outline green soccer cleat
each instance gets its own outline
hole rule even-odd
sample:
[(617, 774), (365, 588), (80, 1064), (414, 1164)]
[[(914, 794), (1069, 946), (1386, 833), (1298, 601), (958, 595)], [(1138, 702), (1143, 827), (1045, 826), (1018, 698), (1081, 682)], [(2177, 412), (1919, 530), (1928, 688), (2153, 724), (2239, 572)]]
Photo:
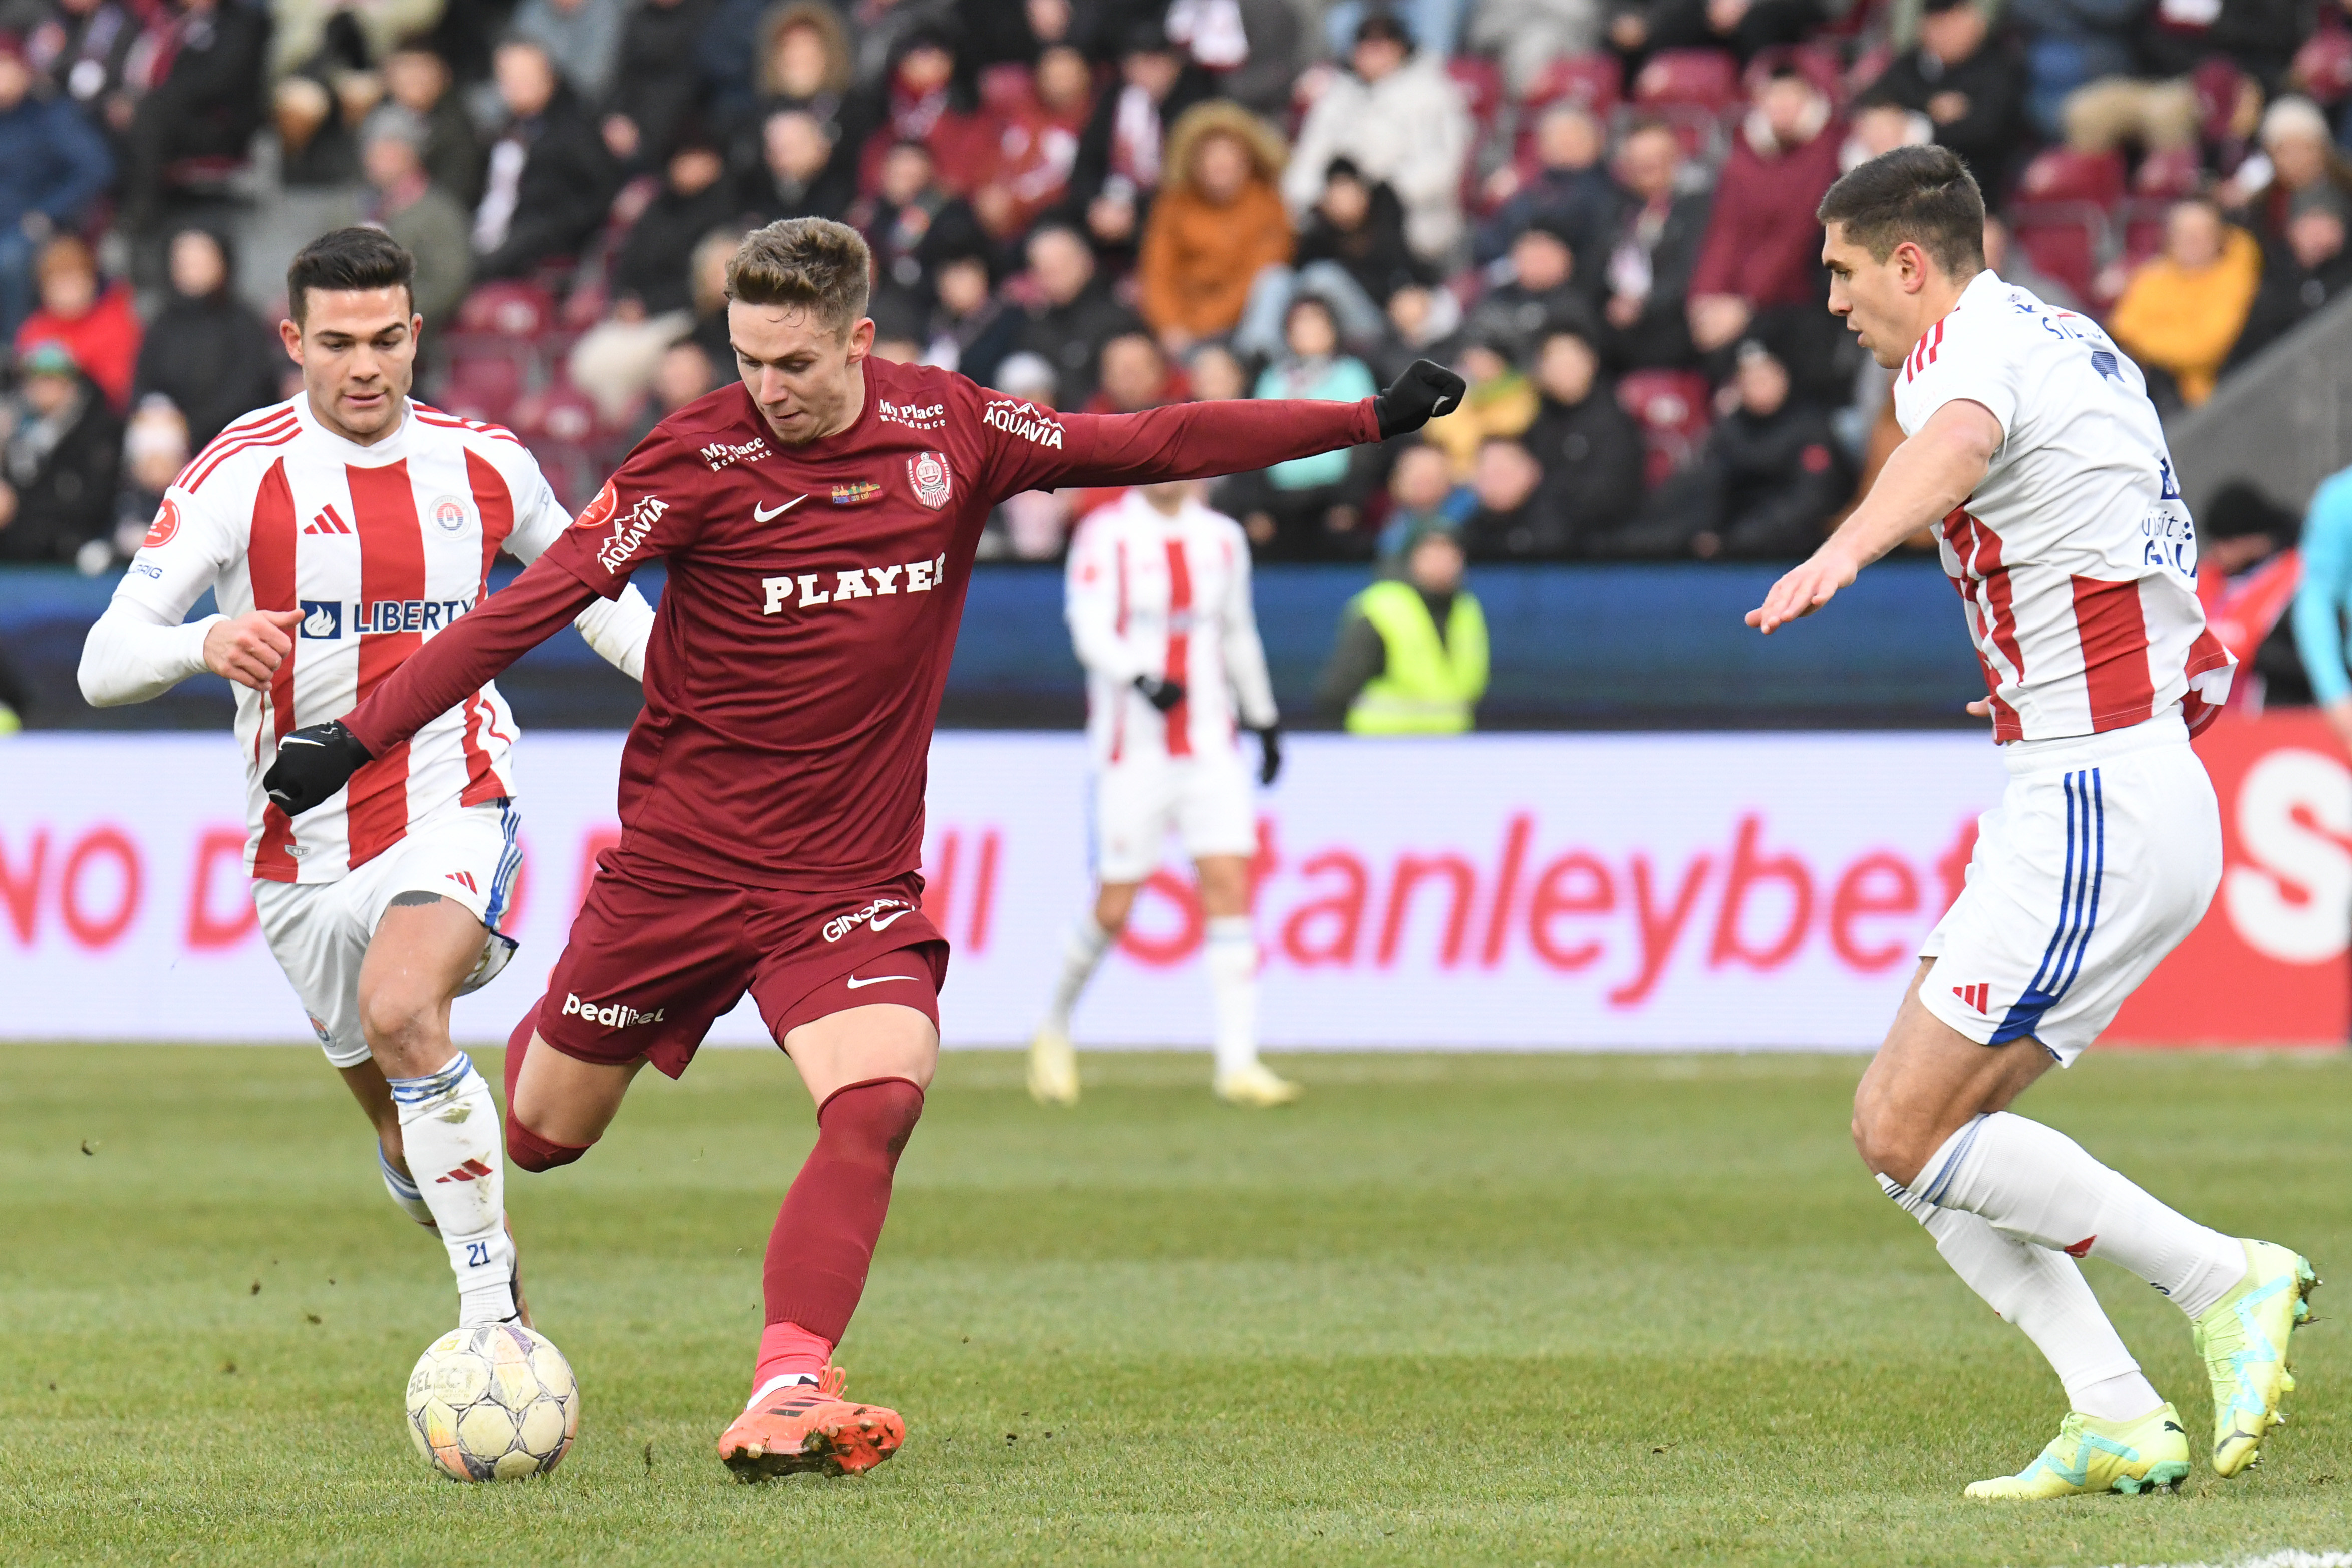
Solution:
[(2036, 1460), (2017, 1475), (1979, 1481), (1967, 1486), (1964, 1496), (1973, 1499), (2038, 1500), (2110, 1491), (2135, 1494), (2159, 1489), (2177, 1489), (2190, 1472), (2188, 1441), (2175, 1408), (2168, 1403), (2147, 1416), (2131, 1421), (2104, 1421), (2075, 1411), (2067, 1415), (2057, 1436)]
[(2320, 1283), (2308, 1261), (2290, 1249), (2263, 1241), (2246, 1240), (2247, 1271), (2242, 1281), (2193, 1322), (2195, 1348), (2206, 1362), (2214, 1398), (2212, 1467), (2223, 1478), (2234, 1477), (2259, 1461), (2261, 1444), (2269, 1431), (2286, 1423), (2280, 1406), (2296, 1384), (2287, 1366), (2292, 1331), (2311, 1318), (2307, 1297)]

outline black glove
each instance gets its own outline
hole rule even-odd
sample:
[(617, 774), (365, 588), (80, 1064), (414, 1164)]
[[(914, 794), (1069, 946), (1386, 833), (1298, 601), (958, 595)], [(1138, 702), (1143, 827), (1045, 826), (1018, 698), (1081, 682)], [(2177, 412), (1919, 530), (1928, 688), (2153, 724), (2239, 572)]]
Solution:
[(342, 788), (360, 768), (371, 760), (371, 755), (339, 720), (296, 729), (279, 740), (277, 758), (263, 778), (268, 798), (290, 817), (299, 816), (324, 802)]
[(1280, 772), (1282, 764), (1280, 733), (1277, 724), (1254, 728), (1261, 745), (1261, 758), (1258, 779), (1262, 787), (1272, 787)]
[(1184, 700), (1186, 690), (1182, 682), (1171, 679), (1165, 680), (1146, 674), (1137, 676), (1134, 685), (1160, 713), (1166, 714)]
[(1419, 430), (1432, 419), (1453, 412), (1461, 405), (1467, 384), (1460, 375), (1425, 358), (1410, 364), (1374, 401), (1380, 433), (1383, 440)]

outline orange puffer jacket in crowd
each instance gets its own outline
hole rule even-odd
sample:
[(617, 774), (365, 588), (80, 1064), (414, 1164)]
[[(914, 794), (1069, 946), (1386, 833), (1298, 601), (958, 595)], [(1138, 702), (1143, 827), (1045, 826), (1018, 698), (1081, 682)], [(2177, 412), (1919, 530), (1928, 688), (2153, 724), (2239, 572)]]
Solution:
[[(1288, 262), (1294, 251), (1289, 215), (1276, 183), (1281, 167), (1282, 147), (1270, 131), (1235, 104), (1212, 101), (1187, 110), (1171, 132), (1165, 165), (1170, 177), (1152, 204), (1137, 261), (1140, 312), (1155, 329), (1199, 337), (1226, 332), (1239, 323), (1256, 275), (1267, 265)], [(1210, 201), (1189, 177), (1194, 152), (1210, 135), (1234, 135), (1250, 151), (1255, 165), (1252, 177), (1231, 202), (1220, 205)]]

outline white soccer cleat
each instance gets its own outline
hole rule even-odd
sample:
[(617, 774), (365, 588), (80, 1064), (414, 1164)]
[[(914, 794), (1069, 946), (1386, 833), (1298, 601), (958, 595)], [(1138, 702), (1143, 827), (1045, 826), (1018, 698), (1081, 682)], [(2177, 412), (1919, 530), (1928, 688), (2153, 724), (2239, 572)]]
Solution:
[(1249, 1066), (1213, 1077), (1213, 1091), (1218, 1099), (1229, 1104), (1255, 1108), (1270, 1108), (1286, 1105), (1297, 1100), (1303, 1092), (1299, 1084), (1278, 1076), (1261, 1063), (1253, 1062)]
[(1027, 1067), (1027, 1087), (1033, 1098), (1042, 1104), (1067, 1107), (1076, 1105), (1080, 1096), (1080, 1084), (1074, 1047), (1067, 1034), (1048, 1025), (1040, 1029), (1030, 1042)]

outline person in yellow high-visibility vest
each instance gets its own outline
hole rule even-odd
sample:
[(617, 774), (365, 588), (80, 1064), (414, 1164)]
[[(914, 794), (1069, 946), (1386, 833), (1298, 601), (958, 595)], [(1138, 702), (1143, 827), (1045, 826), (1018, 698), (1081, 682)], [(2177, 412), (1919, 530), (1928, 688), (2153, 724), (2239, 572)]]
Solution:
[(1473, 728), (1475, 707), (1488, 682), (1488, 644), (1484, 617), (1476, 600), (1462, 584), (1465, 557), (1458, 540), (1441, 526), (1420, 528), (1406, 543), (1404, 577), (1375, 583), (1350, 601), (1337, 646), (1319, 683), (1318, 695), (1327, 709), (1344, 712), (1347, 730), (1359, 735), (1454, 735)]

